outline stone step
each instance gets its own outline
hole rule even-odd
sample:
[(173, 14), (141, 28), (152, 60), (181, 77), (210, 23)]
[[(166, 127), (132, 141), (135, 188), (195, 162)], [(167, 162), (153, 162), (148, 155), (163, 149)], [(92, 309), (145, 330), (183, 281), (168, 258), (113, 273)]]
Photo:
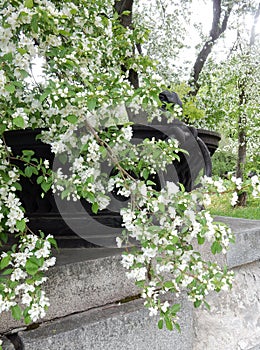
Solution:
[(148, 310), (144, 309), (142, 300), (137, 300), (119, 305), (110, 305), (106, 307), (102, 307), (75, 315), (68, 316), (62, 319), (47, 323), (34, 330), (28, 331), (21, 331), (11, 340), (20, 345), (18, 349), (29, 350), (104, 350), (145, 350), (149, 349), (158, 350), (192, 350), (192, 316), (190, 304), (183, 299), (181, 302), (183, 306), (179, 322), (182, 330), (181, 333), (175, 331), (159, 330), (157, 326), (157, 318), (149, 316)]
[[(25, 349), (51, 349), (63, 349), (55, 346), (61, 342), (62, 337), (71, 337), (71, 341), (76, 343), (77, 333), (82, 342), (87, 339), (80, 347), (74, 347), (73, 343), (64, 344), (64, 349), (116, 349), (135, 349), (139, 350), (149, 347), (153, 349), (190, 349), (189, 341), (193, 338), (192, 323), (194, 319), (190, 311), (193, 307), (191, 303), (187, 305), (184, 298), (184, 310), (180, 318), (180, 324), (184, 326), (183, 334), (188, 338), (187, 343), (181, 338), (175, 339), (178, 333), (174, 332), (167, 336), (160, 331), (156, 333), (156, 321), (148, 316), (147, 311), (143, 309), (142, 300), (137, 300), (120, 305), (116, 303), (138, 295), (140, 291), (125, 275), (125, 270), (121, 264), (121, 250), (117, 248), (79, 248), (69, 249), (65, 248), (56, 253), (57, 259), (57, 264), (48, 274), (49, 279), (46, 285), (46, 292), (50, 299), (51, 306), (39, 328), (35, 330), (26, 329), (22, 322), (14, 321), (9, 314), (3, 313), (0, 318), (0, 333), (15, 333), (14, 338), (17, 337), (18, 329), (22, 327), (18, 340), (23, 339)], [(236, 269), (238, 277), (248, 276), (248, 283), (240, 286), (240, 281), (237, 281), (234, 291), (234, 304), (242, 292), (247, 294), (245, 288), (250, 288), (251, 283), (259, 283), (257, 266), (252, 267), (260, 258), (260, 221), (228, 218), (216, 218), (216, 220), (230, 224), (236, 236), (236, 242), (225, 256), (219, 256), (219, 263)], [(100, 348), (90, 348), (88, 343), (92, 344), (92, 329)], [(148, 336), (152, 329), (164, 346), (160, 348), (154, 339), (152, 335)], [(213, 299), (219, 300), (216, 305), (227, 306), (215, 293)], [(209, 247), (204, 247), (202, 253), (211, 258)], [(161, 338), (162, 334), (168, 339), (172, 347), (168, 347)], [(135, 339), (135, 333), (139, 343), (132, 346), (130, 339)], [(184, 344), (188, 344), (187, 348), (177, 345), (179, 340)], [(214, 330), (214, 312), (211, 319)], [(256, 338), (251, 347), (259, 343)], [(260, 300), (260, 296), (255, 295), (254, 300)], [(64, 334), (71, 323), (72, 328), (68, 328), (68, 335)], [(59, 338), (52, 333), (55, 328)], [(148, 345), (143, 347), (141, 338)], [(252, 300), (245, 304), (248, 309)], [(42, 339), (42, 345), (38, 342), (37, 338)], [(102, 346), (102, 338), (106, 345)], [(124, 343), (119, 343), (122, 337)], [(228, 318), (222, 322), (229, 322)], [(24, 348), (15, 347), (20, 350)], [(204, 334), (206, 339), (208, 334)], [(121, 344), (126, 344), (127, 348)], [(101, 339), (99, 336), (100, 329)], [(211, 350), (210, 346), (207, 350)]]

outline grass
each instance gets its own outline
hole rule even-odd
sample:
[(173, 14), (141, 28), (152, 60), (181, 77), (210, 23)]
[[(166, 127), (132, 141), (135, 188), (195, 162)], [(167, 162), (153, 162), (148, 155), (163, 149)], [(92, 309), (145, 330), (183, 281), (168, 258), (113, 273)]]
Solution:
[(260, 202), (259, 198), (255, 199), (249, 198), (247, 202), (247, 206), (245, 207), (232, 207), (230, 204), (229, 196), (227, 195), (222, 195), (224, 196), (217, 197), (217, 196), (212, 198), (212, 202), (210, 206), (207, 208), (213, 216), (225, 216), (241, 218), (256, 220), (260, 220)]

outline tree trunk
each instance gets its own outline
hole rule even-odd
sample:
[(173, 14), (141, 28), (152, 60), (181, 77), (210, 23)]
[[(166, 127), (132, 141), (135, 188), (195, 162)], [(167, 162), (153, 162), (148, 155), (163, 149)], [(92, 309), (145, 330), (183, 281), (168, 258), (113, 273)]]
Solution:
[[(120, 17), (120, 23), (125, 27), (133, 28), (132, 27), (132, 16), (133, 4), (134, 0), (116, 0), (115, 3), (114, 8)], [(129, 11), (129, 14), (125, 15), (122, 15), (123, 11), (124, 13), (125, 11)]]
[[(236, 172), (236, 176), (237, 178), (241, 178), (243, 180), (244, 176), (244, 172), (246, 161), (247, 140), (245, 139), (247, 138), (246, 131), (246, 116), (241, 116), (240, 114), (238, 124), (239, 131), (238, 138), (238, 155)], [(246, 206), (247, 200), (247, 192), (244, 191), (238, 194), (238, 199), (237, 206)]]
[(212, 26), (210, 31), (209, 38), (204, 44), (201, 50), (198, 55), (193, 68), (189, 84), (193, 88), (189, 95), (196, 96), (198, 92), (200, 87), (199, 80), (199, 76), (205, 64), (208, 57), (212, 50), (212, 49), (220, 35), (226, 30), (228, 21), (232, 8), (231, 1), (229, 6), (225, 12), (222, 22), (221, 21), (221, 15), (222, 9), (221, 4), (221, 0), (213, 0), (213, 15)]
[[(247, 122), (247, 116), (240, 114), (238, 122), (238, 155), (236, 173), (236, 177), (243, 179), (244, 177), (244, 173), (246, 161), (247, 143), (247, 134), (246, 130)], [(246, 88), (246, 83), (250, 80), (250, 76), (251, 72), (249, 71), (244, 79), (240, 82), (238, 86), (239, 90), (239, 103), (241, 107), (247, 103), (247, 97), (245, 92)], [(258, 8), (256, 12), (254, 17), (254, 21), (251, 29), (251, 33), (249, 45), (249, 50), (254, 46), (255, 42), (255, 29), (258, 19), (260, 15), (260, 2)], [(247, 192), (243, 192), (238, 195), (238, 199), (237, 206), (246, 206), (247, 202)]]
[[(128, 28), (133, 29), (132, 16), (133, 6), (134, 0), (119, 0), (115, 2), (114, 8), (120, 17), (120, 22), (124, 27)], [(139, 86), (139, 84), (138, 73), (132, 69), (130, 69), (129, 72), (128, 79), (130, 82), (134, 87), (136, 90)], [(136, 47), (140, 54), (141, 53), (141, 49), (140, 44), (136, 44)], [(123, 73), (127, 71), (127, 69), (125, 66), (122, 66)], [(129, 11), (129, 13), (127, 14), (121, 14), (125, 11)], [(133, 56), (135, 53), (135, 47), (133, 47)]]

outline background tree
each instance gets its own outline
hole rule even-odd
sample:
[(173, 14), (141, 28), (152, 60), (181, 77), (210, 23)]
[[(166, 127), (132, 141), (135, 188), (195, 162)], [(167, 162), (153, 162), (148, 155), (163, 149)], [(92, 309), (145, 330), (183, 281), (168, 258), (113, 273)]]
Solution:
[(217, 42), (217, 41), (227, 28), (228, 22), (232, 9), (234, 5), (234, 1), (228, 1), (226, 4), (225, 1), (219, 0), (212, 0), (213, 10), (213, 16), (211, 29), (209, 35), (198, 54), (193, 67), (190, 80), (188, 85), (192, 86), (191, 95), (195, 95), (198, 93), (200, 86), (199, 81), (199, 77), (202, 70), (211, 52), (213, 47)]
[[(245, 32), (238, 31), (237, 41), (230, 54), (226, 60), (216, 64), (211, 61), (204, 76), (205, 80), (199, 93), (205, 106), (208, 119), (205, 124), (211, 126), (215, 124), (222, 125), (224, 134), (233, 140), (237, 140), (237, 155), (236, 176), (243, 179), (246, 169), (248, 172), (247, 161), (247, 152), (249, 157), (249, 162), (252, 157), (256, 158), (258, 144), (257, 139), (259, 136), (259, 92), (260, 73), (258, 60), (259, 54), (259, 40), (256, 34), (255, 28), (259, 17), (260, 6), (259, 4), (255, 11), (253, 24), (249, 35), (245, 35)], [(242, 206), (246, 205), (247, 192), (242, 192), (238, 194), (238, 200), (237, 204)]]
[[(258, 123), (257, 116), (259, 103), (258, 98), (258, 90), (259, 72), (257, 68), (257, 39), (256, 26), (259, 15), (259, 1), (248, 2), (243, 0), (239, 1), (212, 0), (212, 24), (208, 35), (200, 31), (201, 42), (197, 46), (197, 55), (193, 64), (187, 61), (183, 65), (182, 70), (175, 61), (180, 61), (182, 49), (189, 46), (185, 40), (186, 33), (184, 22), (187, 27), (192, 24), (189, 18), (192, 2), (185, 2), (184, 6), (164, 0), (151, 2), (148, 6), (146, 1), (138, 1), (144, 5), (138, 11), (146, 16), (137, 16), (137, 20), (142, 21), (147, 17), (150, 27), (150, 39), (144, 48), (150, 56), (158, 60), (158, 72), (173, 89), (178, 92), (184, 103), (183, 110), (185, 121), (194, 123), (198, 126), (209, 127), (216, 127), (217, 122), (225, 121), (226, 134), (230, 135), (238, 141), (236, 175), (242, 179), (246, 165), (246, 152), (252, 157), (254, 153), (254, 144), (253, 140), (258, 131)], [(226, 33), (230, 36), (232, 32), (237, 33), (235, 41), (229, 39), (229, 48), (224, 50), (225, 54), (220, 58), (218, 50), (223, 50), (223, 45)], [(246, 193), (239, 193), (238, 200), (239, 205), (246, 205)], [(250, 21), (254, 21), (249, 34)], [(190, 77), (187, 78), (188, 65), (190, 70)], [(232, 100), (232, 108), (230, 104)]]

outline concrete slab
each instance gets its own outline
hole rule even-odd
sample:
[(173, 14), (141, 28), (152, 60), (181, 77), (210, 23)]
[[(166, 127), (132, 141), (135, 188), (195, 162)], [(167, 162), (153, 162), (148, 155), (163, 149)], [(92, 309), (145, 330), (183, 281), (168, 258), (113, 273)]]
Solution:
[(230, 244), (230, 248), (226, 254), (218, 254), (212, 255), (210, 248), (210, 244), (206, 243), (201, 246), (194, 242), (194, 247), (200, 252), (205, 260), (213, 261), (218, 263), (221, 266), (227, 265), (230, 268), (238, 267), (239, 266), (256, 261), (260, 259), (260, 220), (251, 220), (235, 218), (225, 217), (215, 217), (215, 222), (222, 222), (230, 226), (235, 236), (235, 244)]
[[(134, 285), (133, 281), (128, 280), (125, 274), (125, 270), (121, 264), (121, 260), (120, 251), (116, 251), (112, 249), (91, 249), (81, 248), (79, 249), (67, 249), (61, 250), (57, 257), (57, 265), (49, 271), (48, 276), (49, 278), (45, 286), (46, 293), (50, 299), (50, 307), (44, 320), (48, 320), (87, 310), (91, 308), (112, 303), (137, 294), (141, 291)], [(0, 320), (0, 333), (2, 333), (22, 326), (22, 322), (19, 322), (12, 319), (9, 313), (2, 313)]]
[(235, 278), (232, 289), (227, 291), (222, 291), (219, 293), (210, 293), (207, 297), (207, 301), (211, 306), (210, 310), (203, 308), (194, 309), (194, 329), (195, 333), (193, 350), (260, 350), (259, 343), (260, 345), (260, 261), (259, 261), (234, 268)]
[(260, 259), (260, 220), (252, 220), (236, 218), (224, 217), (216, 217), (215, 219), (220, 221), (229, 225), (235, 234), (236, 243), (230, 245), (230, 249), (227, 253), (226, 257), (226, 261), (227, 265), (231, 268), (256, 261)]
[[(134, 296), (140, 292), (133, 282), (127, 279), (125, 275), (125, 270), (120, 263), (121, 259), (120, 254), (122, 250), (115, 248), (76, 248), (72, 249), (61, 249), (57, 255), (57, 265), (49, 271), (49, 278), (45, 288), (46, 292), (50, 299), (51, 306), (44, 320), (51, 320), (71, 314), (88, 310), (92, 308), (107, 305), (130, 296)], [(255, 261), (260, 259), (260, 220), (249, 220), (219, 217), (215, 219), (230, 224), (236, 236), (236, 244), (232, 245), (226, 256), (220, 254), (213, 256), (210, 252), (210, 247), (203, 247), (202, 252), (206, 259), (211, 259), (215, 260), (222, 265), (227, 263), (230, 268)], [(0, 320), (0, 333), (9, 332), (14, 329), (24, 326), (22, 322), (14, 321), (11, 317), (9, 313), (2, 313)]]
[(191, 350), (193, 341), (192, 316), (191, 306), (184, 298), (182, 301), (183, 308), (179, 320), (182, 330), (181, 334), (176, 331), (159, 330), (157, 326), (157, 318), (148, 316), (148, 310), (144, 309), (142, 300), (134, 301), (119, 305), (115, 305), (105, 308), (99, 308), (95, 310), (91, 310), (78, 315), (69, 316), (61, 320), (44, 325), (35, 330), (27, 332), (19, 332), (18, 335), (23, 345), (23, 350), (63, 350), (67, 349), (80, 350), (145, 350), (149, 349), (158, 350)]

